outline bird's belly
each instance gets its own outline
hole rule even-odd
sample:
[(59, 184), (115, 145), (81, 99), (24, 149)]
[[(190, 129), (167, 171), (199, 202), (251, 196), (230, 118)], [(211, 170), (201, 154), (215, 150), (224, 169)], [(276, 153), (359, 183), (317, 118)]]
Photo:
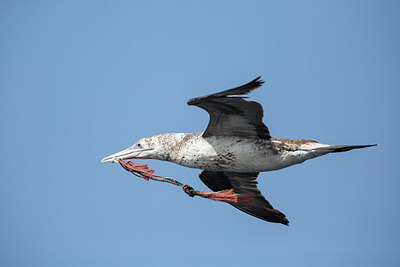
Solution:
[(285, 168), (290, 166), (296, 164), (300, 163), (306, 160), (306, 158), (300, 157), (296, 157), (287, 153), (274, 153), (272, 151), (265, 153), (259, 153), (251, 154), (245, 153), (235, 155), (237, 156), (236, 160), (228, 164), (220, 164), (220, 160), (216, 162), (218, 163), (208, 162), (207, 166), (213, 166), (215, 170), (227, 171), (238, 172), (263, 172), (277, 170)]
[(186, 159), (181, 161), (177, 163), (183, 166), (200, 169), (212, 171), (221, 171), (244, 172), (259, 172), (270, 171), (284, 168), (297, 163), (292, 160), (288, 160), (278, 155), (266, 155), (262, 154), (257, 156), (258, 155), (238, 154), (227, 154), (217, 154), (212, 156), (208, 155), (207, 157), (194, 157), (190, 159)]
[(278, 151), (268, 142), (262, 143), (258, 143), (242, 141), (240, 142), (234, 139), (230, 139), (223, 142), (212, 142), (215, 140), (208, 140), (207, 144), (202, 144), (198, 146), (192, 146), (190, 151), (184, 151), (174, 162), (187, 167), (213, 171), (251, 172), (262, 172), (276, 170), (300, 163), (312, 157), (303, 151)]

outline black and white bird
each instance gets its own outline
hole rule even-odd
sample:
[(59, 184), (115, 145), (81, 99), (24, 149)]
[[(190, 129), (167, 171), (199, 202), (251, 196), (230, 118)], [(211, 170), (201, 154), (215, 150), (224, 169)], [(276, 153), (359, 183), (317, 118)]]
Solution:
[(288, 220), (283, 213), (273, 208), (258, 189), (256, 180), (259, 173), (285, 168), (329, 153), (343, 152), (355, 149), (369, 147), (375, 145), (326, 145), (313, 140), (297, 139), (288, 139), (272, 137), (266, 125), (262, 122), (263, 114), (263, 108), (259, 103), (245, 100), (246, 94), (262, 85), (263, 81), (259, 77), (244, 85), (217, 93), (201, 97), (191, 99), (186, 103), (202, 108), (209, 113), (210, 119), (207, 129), (200, 133), (169, 133), (143, 138), (127, 149), (104, 158), (101, 162), (114, 162), (120, 159), (154, 159), (172, 162), (183, 166), (202, 170), (199, 175), (200, 179), (213, 191), (232, 189), (238, 194), (254, 193), (254, 200), (252, 204), (231, 204), (236, 208), (251, 215), (266, 221), (288, 225)]

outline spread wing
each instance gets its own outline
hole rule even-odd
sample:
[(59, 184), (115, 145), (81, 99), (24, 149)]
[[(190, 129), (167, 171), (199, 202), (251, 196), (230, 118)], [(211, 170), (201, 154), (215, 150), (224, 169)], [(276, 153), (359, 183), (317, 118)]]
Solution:
[(199, 175), (200, 179), (213, 191), (218, 191), (228, 189), (233, 189), (238, 194), (243, 194), (254, 193), (254, 200), (252, 204), (230, 204), (242, 211), (256, 217), (266, 221), (288, 225), (289, 221), (287, 220), (285, 215), (271, 206), (258, 189), (256, 179), (259, 173), (240, 173), (217, 171), (202, 171)]
[(263, 114), (263, 108), (259, 103), (245, 100), (243, 95), (247, 94), (251, 91), (261, 86), (263, 82), (260, 76), (252, 81), (242, 86), (205, 96), (191, 99), (188, 102), (189, 105), (195, 105), (207, 111), (211, 117), (207, 128), (203, 135), (204, 137), (211, 136), (231, 136), (254, 137), (265, 139), (270, 139), (269, 131), (266, 125), (262, 122)]

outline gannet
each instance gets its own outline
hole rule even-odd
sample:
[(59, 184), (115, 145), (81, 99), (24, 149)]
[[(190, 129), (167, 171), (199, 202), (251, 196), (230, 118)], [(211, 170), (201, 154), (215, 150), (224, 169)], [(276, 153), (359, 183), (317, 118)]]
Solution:
[(287, 225), (289, 222), (283, 213), (273, 208), (258, 189), (256, 180), (260, 172), (264, 172), (282, 169), (326, 154), (347, 151), (376, 145), (331, 145), (323, 144), (313, 140), (299, 139), (288, 139), (272, 137), (266, 125), (262, 122), (263, 114), (263, 108), (259, 103), (245, 99), (247, 94), (253, 90), (258, 88), (264, 83), (260, 76), (246, 84), (235, 88), (188, 100), (187, 104), (197, 106), (209, 112), (210, 120), (208, 126), (204, 132), (198, 133), (170, 133), (157, 135), (140, 139), (133, 146), (104, 158), (101, 162), (115, 162), (121, 159), (154, 159), (172, 162), (183, 166), (202, 170), (199, 175), (202, 182), (213, 191), (232, 189), (238, 194), (254, 193), (254, 200), (252, 204), (232, 204), (235, 208), (265, 221)]

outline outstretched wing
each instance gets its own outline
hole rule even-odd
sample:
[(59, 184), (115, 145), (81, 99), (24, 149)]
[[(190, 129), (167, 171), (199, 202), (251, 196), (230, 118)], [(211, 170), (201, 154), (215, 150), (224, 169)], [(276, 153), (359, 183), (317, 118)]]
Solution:
[(261, 86), (263, 82), (260, 76), (252, 81), (242, 86), (205, 96), (191, 99), (188, 102), (189, 105), (195, 105), (207, 111), (211, 117), (207, 128), (203, 135), (204, 137), (211, 136), (231, 136), (252, 137), (256, 137), (264, 139), (270, 139), (269, 131), (266, 125), (262, 122), (263, 114), (263, 108), (259, 103), (252, 101), (246, 101), (244, 95)]
[(266, 221), (288, 225), (289, 221), (287, 220), (285, 215), (271, 206), (258, 189), (256, 179), (259, 173), (241, 173), (217, 171), (202, 171), (199, 175), (200, 179), (213, 191), (218, 191), (228, 189), (233, 189), (236, 194), (246, 194), (250, 193), (254, 194), (254, 200), (252, 204), (230, 204), (242, 211), (256, 217)]

